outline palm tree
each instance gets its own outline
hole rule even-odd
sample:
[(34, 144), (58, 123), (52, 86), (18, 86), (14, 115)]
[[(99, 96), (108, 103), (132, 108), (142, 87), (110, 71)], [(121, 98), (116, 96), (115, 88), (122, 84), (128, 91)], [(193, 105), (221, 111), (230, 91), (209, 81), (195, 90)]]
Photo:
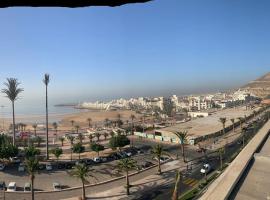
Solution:
[(55, 131), (56, 136), (57, 138), (57, 132), (58, 126), (57, 122), (55, 122), (52, 124)]
[(158, 174), (161, 174), (161, 170), (160, 161), (161, 157), (164, 153), (164, 150), (162, 145), (157, 144), (157, 145), (153, 147), (151, 153), (157, 158), (158, 162)]
[(220, 164), (220, 170), (222, 170), (223, 166), (223, 157), (222, 157), (225, 152), (224, 146), (222, 149), (221, 147), (218, 151), (219, 152)]
[(178, 131), (174, 133), (176, 135), (180, 141), (181, 149), (183, 160), (185, 163), (185, 144), (187, 139), (188, 133), (187, 131)]
[(74, 125), (75, 121), (73, 120), (70, 121), (72, 128)]
[(255, 111), (254, 109), (253, 114), (254, 119), (257, 113), (256, 109)]
[(70, 134), (67, 138), (70, 142), (71, 158), (72, 161), (72, 154), (73, 150), (72, 149), (75, 137), (71, 135)]
[(94, 136), (91, 134), (89, 134), (88, 137), (90, 143), (92, 143)]
[(79, 125), (75, 125), (76, 133), (78, 134), (80, 127)]
[(50, 81), (50, 77), (49, 74), (45, 74), (44, 77), (43, 81), (45, 85), (46, 91), (46, 158), (48, 161), (49, 157), (49, 149), (48, 144), (49, 146), (48, 141), (48, 85)]
[(82, 144), (83, 138), (84, 138), (82, 134), (83, 133), (78, 133), (78, 138), (81, 144)]
[(238, 117), (238, 119), (240, 123), (240, 128), (242, 129), (243, 118), (242, 117)]
[(91, 118), (87, 118), (89, 128), (91, 128), (91, 124), (92, 120)]
[(223, 123), (222, 124), (223, 130), (223, 134), (225, 134), (225, 128), (226, 120), (228, 120), (224, 117), (223, 119), (223, 117), (219, 119), (219, 122)]
[(26, 169), (30, 177), (31, 183), (31, 194), (32, 200), (34, 200), (34, 183), (35, 175), (38, 170), (39, 162), (36, 158), (32, 157), (26, 160)]
[(61, 145), (62, 147), (65, 139), (64, 137), (60, 137), (59, 139), (61, 143)]
[(36, 134), (37, 124), (33, 124), (32, 126), (34, 130), (34, 134), (36, 137)]
[(131, 114), (130, 118), (132, 123), (132, 126), (131, 131), (132, 135), (135, 133), (133, 132), (134, 130), (133, 131), (134, 127), (134, 119), (136, 118), (135, 115)]
[(81, 180), (82, 184), (82, 200), (86, 200), (85, 189), (85, 184), (90, 183), (87, 180), (88, 177), (93, 177), (93, 175), (89, 174), (93, 171), (91, 170), (90, 170), (89, 166), (88, 166), (84, 164), (79, 164), (78, 166), (77, 164), (71, 172), (70, 175), (77, 178)]
[(97, 139), (97, 141), (99, 141), (101, 134), (99, 132), (95, 132), (94, 134)]
[(9, 100), (10, 100), (12, 104), (13, 122), (13, 127), (12, 125), (13, 131), (13, 145), (15, 145), (15, 111), (14, 107), (15, 101), (19, 98), (18, 96), (23, 90), (23, 88), (19, 88), (20, 83), (19, 83), (17, 79), (13, 78), (7, 78), (7, 82), (4, 83), (4, 85), (8, 88), (2, 89), (2, 93), (4, 93)]
[(130, 194), (129, 190), (130, 186), (129, 181), (129, 171), (136, 168), (136, 161), (130, 158), (125, 158), (121, 160), (120, 160), (117, 165), (117, 166), (121, 171), (125, 171), (126, 175), (126, 194), (128, 195)]
[(106, 131), (103, 135), (105, 139), (106, 140), (109, 135)]
[(105, 118), (104, 122), (104, 126), (107, 127), (108, 127), (109, 123), (109, 119), (107, 118)]
[(233, 132), (235, 132), (235, 126), (234, 122), (235, 124), (235, 119), (233, 118), (231, 119), (230, 119), (232, 123), (233, 128)]
[(172, 200), (178, 200), (178, 192), (179, 184), (181, 181), (182, 175), (180, 170), (178, 170), (176, 176), (176, 180), (174, 189), (172, 197)]
[(56, 158), (57, 160), (57, 164), (59, 160), (59, 157), (63, 154), (63, 150), (62, 149), (57, 147), (57, 148), (51, 150), (51, 152)]
[(113, 131), (109, 131), (111, 132), (109, 133), (111, 137), (114, 137), (115, 133)]

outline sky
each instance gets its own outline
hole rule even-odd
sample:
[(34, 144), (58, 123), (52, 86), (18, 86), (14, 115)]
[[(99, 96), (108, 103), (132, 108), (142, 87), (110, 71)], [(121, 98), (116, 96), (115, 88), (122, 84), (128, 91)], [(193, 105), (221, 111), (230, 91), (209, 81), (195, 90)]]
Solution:
[[(270, 71), (270, 27), (269, 23), (270, 15), (270, 1), (266, 0), (257, 1), (253, 0), (155, 0), (149, 3), (124, 5), (120, 7), (93, 7), (72, 9), (66, 8), (13, 8), (1, 9), (0, 16), (0, 89), (8, 76), (18, 78), (24, 90), (18, 102), (19, 106), (39, 104), (43, 103), (45, 87), (42, 81), (44, 73), (49, 73), (51, 77), (49, 85), (49, 99), (51, 104), (112, 99), (121, 97), (154, 96), (161, 96), (208, 92), (213, 92), (237, 88), (256, 78)], [(8, 104), (7, 100), (0, 93), (0, 104)]]

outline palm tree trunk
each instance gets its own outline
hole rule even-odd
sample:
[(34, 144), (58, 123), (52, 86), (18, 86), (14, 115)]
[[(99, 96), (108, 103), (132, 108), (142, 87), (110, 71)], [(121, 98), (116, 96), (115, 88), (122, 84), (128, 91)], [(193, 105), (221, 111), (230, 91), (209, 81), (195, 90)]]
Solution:
[(158, 159), (158, 174), (161, 174), (161, 170), (160, 161), (160, 156)]
[(31, 194), (32, 200), (34, 200), (34, 177), (35, 176), (31, 175)]
[(12, 101), (12, 105), (13, 117), (13, 145), (15, 145), (15, 114), (14, 105), (14, 101)]
[(130, 187), (129, 184), (129, 178), (128, 171), (126, 171), (126, 194), (129, 195), (130, 194), (129, 187)]
[(49, 159), (49, 155), (48, 142), (48, 99), (47, 88), (47, 84), (46, 87), (46, 159), (48, 160)]
[(221, 151), (220, 153), (220, 170), (222, 170), (223, 166), (222, 155)]
[(82, 182), (82, 200), (86, 200), (85, 189), (85, 185), (83, 181)]
[(182, 172), (178, 171), (176, 177), (176, 181), (172, 197), (172, 200), (178, 200), (178, 191), (179, 185), (181, 178), (181, 173)]
[(181, 148), (183, 160), (185, 163), (185, 157), (184, 144), (181, 144)]

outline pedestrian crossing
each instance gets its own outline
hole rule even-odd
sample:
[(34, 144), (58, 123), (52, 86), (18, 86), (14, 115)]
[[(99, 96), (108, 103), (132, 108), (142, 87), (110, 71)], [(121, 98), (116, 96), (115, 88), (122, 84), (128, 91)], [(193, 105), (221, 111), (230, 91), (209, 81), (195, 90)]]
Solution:
[(192, 178), (188, 178), (186, 179), (182, 182), (186, 185), (191, 186), (189, 187), (194, 187), (198, 182), (198, 180)]

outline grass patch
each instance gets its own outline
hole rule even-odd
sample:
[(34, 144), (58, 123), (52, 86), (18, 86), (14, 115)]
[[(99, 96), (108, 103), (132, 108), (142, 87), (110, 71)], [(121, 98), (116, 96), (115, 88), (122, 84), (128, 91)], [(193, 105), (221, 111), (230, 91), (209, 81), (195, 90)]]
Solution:
[(180, 196), (179, 200), (190, 200), (194, 198), (198, 193), (200, 190), (200, 188), (199, 190), (196, 186), (196, 188), (194, 188), (188, 191), (181, 196)]

